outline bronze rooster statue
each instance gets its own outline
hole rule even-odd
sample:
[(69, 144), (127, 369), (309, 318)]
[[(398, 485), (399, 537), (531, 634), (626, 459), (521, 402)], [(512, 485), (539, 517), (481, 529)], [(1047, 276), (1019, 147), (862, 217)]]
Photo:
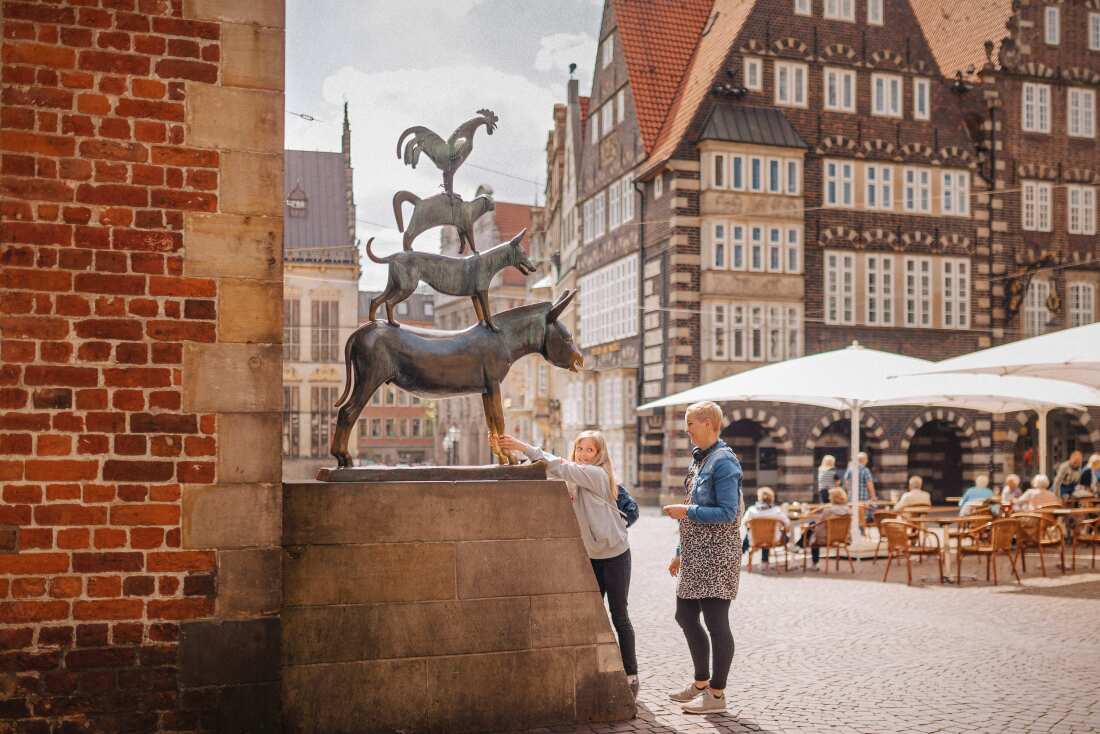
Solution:
[[(443, 173), (445, 192), (453, 197), (453, 175), (472, 151), (474, 134), (478, 127), (484, 125), (489, 135), (493, 134), (499, 119), (493, 111), (486, 109), (477, 110), (478, 115), (459, 126), (446, 141), (433, 131), (423, 126), (412, 126), (402, 132), (397, 143), (397, 157), (415, 169), (423, 151)], [(413, 136), (405, 143), (406, 136)], [(404, 151), (402, 157), (402, 146), (404, 142)]]

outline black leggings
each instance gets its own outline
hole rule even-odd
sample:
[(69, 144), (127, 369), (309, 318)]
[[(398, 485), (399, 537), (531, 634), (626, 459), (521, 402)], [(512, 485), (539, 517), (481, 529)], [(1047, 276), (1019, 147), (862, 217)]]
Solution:
[(819, 563), (820, 553), (820, 547), (816, 545), (812, 545), (814, 529), (816, 523), (809, 523), (797, 543), (798, 547), (805, 549), (810, 543), (811, 551), (811, 557), (814, 564)]
[[(748, 552), (750, 547), (750, 536), (746, 533), (742, 546), (742, 552), (743, 554)], [(769, 548), (763, 548), (761, 551), (761, 558), (762, 562), (767, 563), (769, 560)]]
[(631, 554), (629, 549), (621, 555), (607, 559), (590, 559), (601, 595), (607, 598), (612, 623), (617, 635), (625, 673), (629, 675), (637, 675), (637, 663), (635, 647), (635, 633), (628, 614), (628, 596), (631, 573)]
[[(711, 689), (724, 690), (734, 654), (734, 641), (729, 621), (730, 600), (717, 598), (685, 599), (677, 597), (676, 620), (683, 630), (694, 665), (696, 681), (709, 680)], [(712, 647), (714, 668), (712, 676), (709, 670), (709, 663)], [(700, 611), (706, 626), (705, 632), (699, 620)]]

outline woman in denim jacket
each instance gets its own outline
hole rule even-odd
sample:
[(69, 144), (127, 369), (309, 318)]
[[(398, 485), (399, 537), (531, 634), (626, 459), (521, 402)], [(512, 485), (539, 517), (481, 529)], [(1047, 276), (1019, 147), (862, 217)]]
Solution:
[[(695, 669), (695, 681), (682, 689), (669, 694), (671, 699), (683, 704), (684, 713), (703, 714), (725, 711), (726, 707), (724, 691), (734, 652), (734, 642), (729, 622), (730, 603), (737, 595), (742, 552), (738, 521), (743, 508), (741, 488), (742, 470), (735, 453), (719, 438), (722, 421), (722, 410), (714, 402), (704, 402), (691, 405), (686, 412), (686, 429), (694, 446), (693, 463), (685, 480), (687, 504), (667, 505), (663, 511), (680, 523), (680, 545), (668, 571), (678, 577), (676, 621), (683, 629)], [(707, 666), (713, 656), (713, 673)], [(700, 613), (706, 626), (706, 632), (700, 622)]]

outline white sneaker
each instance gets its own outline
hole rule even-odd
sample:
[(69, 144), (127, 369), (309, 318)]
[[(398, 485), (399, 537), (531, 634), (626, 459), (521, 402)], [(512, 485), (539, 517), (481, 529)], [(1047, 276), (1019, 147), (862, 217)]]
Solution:
[(669, 694), (669, 698), (673, 701), (681, 703), (687, 703), (702, 695), (707, 691), (706, 687), (699, 689), (694, 682), (683, 689)]
[(720, 713), (726, 711), (726, 699), (724, 695), (716, 695), (712, 692), (708, 690), (698, 701), (682, 704), (682, 711), (686, 714), (703, 714)]

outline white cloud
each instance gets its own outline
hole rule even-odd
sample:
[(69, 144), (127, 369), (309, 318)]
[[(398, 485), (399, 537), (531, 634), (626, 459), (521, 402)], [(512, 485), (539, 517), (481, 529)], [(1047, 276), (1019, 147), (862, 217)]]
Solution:
[(590, 35), (586, 33), (557, 33), (540, 38), (540, 46), (535, 58), (534, 65), (537, 71), (547, 71), (556, 70), (568, 72), (569, 63), (576, 63), (581, 67), (586, 67), (596, 55), (596, 40)]

